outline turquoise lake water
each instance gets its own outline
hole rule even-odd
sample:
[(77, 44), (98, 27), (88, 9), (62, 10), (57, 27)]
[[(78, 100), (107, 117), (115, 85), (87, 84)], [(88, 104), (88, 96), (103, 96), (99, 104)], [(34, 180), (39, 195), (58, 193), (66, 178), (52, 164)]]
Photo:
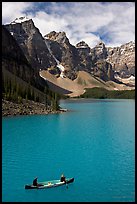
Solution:
[[(66, 108), (71, 111), (61, 114), (41, 115), (9, 117), (2, 119), (2, 201), (15, 202), (19, 201), (30, 202), (28, 201), (37, 202), (69, 202), (116, 202), (121, 201), (130, 202), (135, 201), (135, 100), (90, 100), (82, 99), (80, 100), (69, 100), (61, 101), (61, 107)], [(59, 179), (62, 172), (67, 177), (74, 177), (75, 181), (67, 186), (61, 186), (56, 188), (36, 190), (25, 190), (24, 185), (32, 183), (33, 178), (37, 176), (39, 182), (49, 180)]]

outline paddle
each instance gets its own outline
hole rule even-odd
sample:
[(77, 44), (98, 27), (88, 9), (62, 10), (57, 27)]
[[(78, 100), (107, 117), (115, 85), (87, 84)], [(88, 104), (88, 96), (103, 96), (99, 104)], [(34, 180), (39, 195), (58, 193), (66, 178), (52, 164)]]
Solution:
[(68, 184), (66, 182), (66, 187), (68, 190)]
[(65, 177), (63, 173), (61, 176), (61, 181), (64, 181), (66, 185), (66, 188), (68, 188), (68, 185)]
[(68, 185), (66, 180), (65, 182), (67, 190), (68, 189)]

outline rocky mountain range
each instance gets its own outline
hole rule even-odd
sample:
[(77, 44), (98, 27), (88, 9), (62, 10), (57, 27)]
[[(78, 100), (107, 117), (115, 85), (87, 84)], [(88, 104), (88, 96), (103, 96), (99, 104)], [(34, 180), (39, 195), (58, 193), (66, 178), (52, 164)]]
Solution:
[(107, 49), (108, 55), (106, 59), (109, 63), (111, 63), (113, 69), (118, 73), (120, 77), (125, 78), (132, 76), (135, 76), (135, 43), (131, 41), (131, 42), (125, 44), (120, 46), (120, 47), (109, 48)]
[[(32, 66), (25, 56), (23, 51), (15, 39), (5, 27), (6, 26), (2, 25), (2, 100), (2, 116), (9, 115), (35, 114), (34, 113), (40, 114), (58, 111), (58, 95), (50, 90), (49, 89), (46, 81), (39, 75), (39, 71)], [(33, 102), (32, 104), (31, 99)], [(11, 101), (11, 103), (8, 102)]]
[[(49, 33), (42, 36), (38, 28), (36, 28), (32, 19), (28, 19), (24, 17), (21, 17), (16, 19), (12, 22), (10, 24), (4, 25), (5, 27), (17, 42), (33, 69), (39, 71), (41, 77), (43, 77), (48, 83), (53, 85), (58, 86), (63, 89), (67, 89), (66, 84), (68, 79), (72, 86), (75, 80), (83, 88), (90, 87), (101, 86), (105, 84), (107, 89), (115, 89), (119, 90), (126, 89), (134, 89), (135, 83), (135, 42), (130, 42), (120, 46), (111, 48), (105, 46), (104, 42), (99, 42), (94, 48), (90, 48), (84, 41), (78, 42), (75, 46), (71, 44), (65, 32), (58, 32), (52, 31)], [(56, 81), (64, 80), (63, 85), (62, 85)], [(88, 73), (88, 80), (81, 77), (87, 76)], [(93, 84), (93, 79), (97, 82)], [(81, 73), (85, 73), (82, 76)], [(126, 82), (122, 81), (126, 79)], [(71, 90), (73, 93), (73, 88)]]

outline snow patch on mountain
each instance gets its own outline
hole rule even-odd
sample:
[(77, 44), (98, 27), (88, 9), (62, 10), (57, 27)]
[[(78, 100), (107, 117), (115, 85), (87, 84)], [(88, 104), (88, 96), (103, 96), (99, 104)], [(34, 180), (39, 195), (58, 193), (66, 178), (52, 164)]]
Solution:
[(29, 18), (25, 16), (26, 17), (21, 17), (17, 18), (12, 22), (10, 23), (13, 24), (20, 23), (31, 20)]
[[(39, 72), (40, 77), (44, 79), (45, 80), (47, 80), (47, 78), (42, 76), (43, 75)], [(41, 70), (40, 69), (40, 71), (41, 71)]]
[(128, 79), (129, 80), (133, 81), (132, 80), (134, 81), (135, 79), (135, 77), (131, 75)]
[(64, 73), (65, 69), (63, 65), (60, 64), (56, 66), (60, 69), (61, 72), (60, 77), (63, 78), (65, 77)]
[(53, 54), (50, 48), (50, 46), (47, 40), (45, 38), (45, 43), (50, 53), (55, 60), (58, 65), (60, 63), (58, 59), (57, 61), (57, 59)]
[(53, 54), (50, 48), (50, 46), (46, 38), (45, 39), (45, 43), (50, 53), (55, 60), (57, 64), (57, 66), (60, 70), (61, 72), (60, 77), (63, 78), (64, 78), (64, 73), (65, 67), (64, 69), (63, 65), (61, 65), (59, 61)]
[(61, 71), (63, 72), (65, 69), (63, 65), (59, 64), (57, 66), (60, 70)]

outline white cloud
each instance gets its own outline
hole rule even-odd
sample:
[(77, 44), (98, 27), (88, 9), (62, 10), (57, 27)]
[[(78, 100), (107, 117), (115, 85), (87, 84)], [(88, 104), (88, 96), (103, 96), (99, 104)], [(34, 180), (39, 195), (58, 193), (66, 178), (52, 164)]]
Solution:
[(43, 35), (44, 35), (50, 32), (55, 30), (57, 32), (62, 31), (66, 25), (66, 22), (64, 18), (60, 19), (61, 18), (57, 16), (53, 16), (46, 13), (42, 11), (37, 12), (35, 15), (32, 16), (32, 17), (36, 27), (38, 27)]
[(29, 9), (34, 7), (34, 4), (31, 2), (2, 2), (2, 23), (4, 24), (9, 23), (14, 20), (16, 20), (14, 19), (23, 15), (23, 17), (28, 9), (29, 11)]
[(2, 2), (2, 19), (4, 23), (8, 23), (12, 21), (17, 17), (19, 17), (25, 13), (30, 8), (35, 9), (33, 12), (29, 11), (29, 17), (32, 18), (35, 24), (39, 29), (43, 36), (44, 35), (54, 30), (58, 32), (61, 31), (65, 31), (70, 40), (70, 42), (74, 45), (80, 41), (83, 40), (91, 47), (95, 46), (101, 38), (107, 45), (116, 46), (123, 44), (132, 40), (133, 42), (135, 39), (135, 2), (108, 2), (104, 3), (98, 2), (54, 2), (42, 3), (42, 9), (39, 10), (38, 6), (42, 2)]

